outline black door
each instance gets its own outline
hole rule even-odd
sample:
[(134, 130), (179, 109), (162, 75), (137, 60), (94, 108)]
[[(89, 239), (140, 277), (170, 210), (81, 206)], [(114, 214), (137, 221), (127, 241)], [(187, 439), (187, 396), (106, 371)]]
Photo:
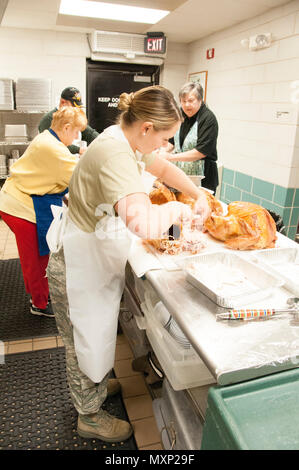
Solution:
[(153, 66), (134, 64), (124, 64), (104, 62), (97, 62), (87, 59), (87, 112), (88, 122), (90, 126), (100, 132), (109, 126), (115, 123), (119, 112), (117, 106), (120, 94), (124, 92), (130, 93), (145, 87), (159, 83), (159, 66)]

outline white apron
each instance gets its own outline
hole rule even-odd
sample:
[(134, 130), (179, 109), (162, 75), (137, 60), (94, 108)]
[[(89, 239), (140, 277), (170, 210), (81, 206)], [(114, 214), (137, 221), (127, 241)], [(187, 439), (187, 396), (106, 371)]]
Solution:
[(129, 232), (121, 220), (111, 216), (104, 216), (97, 226), (101, 233), (101, 238), (98, 238), (96, 232), (90, 233), (83, 232), (68, 218), (66, 231), (63, 237), (63, 244), (66, 266), (66, 282), (70, 313), (70, 317), (73, 327), (74, 343), (79, 366), (83, 373), (96, 383), (101, 381), (108, 372), (113, 368), (116, 343), (118, 318), (120, 302), (124, 286), (125, 268), (132, 240)]

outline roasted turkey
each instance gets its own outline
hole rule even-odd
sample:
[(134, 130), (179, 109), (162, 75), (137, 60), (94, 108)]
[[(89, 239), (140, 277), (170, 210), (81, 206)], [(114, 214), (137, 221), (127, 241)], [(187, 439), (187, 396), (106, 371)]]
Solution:
[[(191, 254), (197, 254), (205, 247), (201, 231), (196, 230), (194, 226), (188, 227), (182, 226), (179, 239), (172, 239), (166, 238), (145, 240), (145, 244), (150, 246), (159, 252), (173, 255), (182, 253), (183, 252), (187, 252)], [(195, 203), (195, 200), (182, 193), (174, 193), (160, 181), (156, 180), (154, 183), (154, 188), (149, 195), (152, 204), (156, 204), (160, 205), (168, 202), (175, 201), (188, 204), (193, 207)], [(222, 214), (222, 206), (216, 199), (207, 192), (203, 190), (203, 192), (208, 199), (211, 210), (215, 209), (216, 213)]]
[(150, 192), (149, 196), (152, 203), (153, 204), (157, 204), (159, 205), (176, 200), (175, 194), (171, 191), (162, 183), (158, 180), (155, 180), (154, 185), (153, 184), (154, 189)]
[[(149, 196), (152, 204), (163, 204), (172, 201), (176, 201), (184, 203), (190, 205), (192, 209), (196, 201), (192, 198), (181, 192), (174, 193), (166, 187), (163, 183), (158, 180), (154, 181), (154, 189), (150, 192)], [(223, 209), (221, 204), (212, 194), (207, 191), (203, 189), (199, 188), (202, 193), (206, 197), (212, 213), (218, 214), (219, 215), (223, 214)]]
[[(228, 210), (227, 215), (223, 215), (223, 209), (221, 204), (215, 197), (205, 190), (201, 189), (206, 198), (211, 209), (211, 213), (205, 222), (204, 229), (213, 237), (224, 242), (227, 247), (236, 250), (248, 250), (269, 248), (273, 248), (277, 239), (276, 230), (276, 224), (268, 211), (259, 205), (243, 201), (236, 201), (228, 205)], [(154, 190), (149, 194), (152, 204), (163, 204), (170, 201), (176, 200), (183, 203), (188, 204), (193, 207), (195, 200), (182, 193), (174, 193), (157, 179), (154, 184)], [(162, 252), (165, 245), (170, 248), (168, 239), (163, 241), (151, 241), (153, 245)], [(175, 239), (175, 246), (175, 250), (181, 244)]]
[(273, 219), (267, 210), (260, 206), (249, 202), (236, 201), (228, 205), (228, 212), (225, 216), (211, 213), (205, 222), (205, 229), (215, 238), (224, 242), (227, 247), (236, 250), (248, 250), (270, 248), (274, 248), (276, 239), (276, 225)]
[[(199, 189), (206, 198), (212, 213), (214, 213), (218, 215), (222, 215), (223, 213), (223, 209), (221, 204), (212, 194), (207, 191), (203, 189), (199, 188)], [(180, 193), (176, 193), (176, 200), (183, 203), (188, 204), (193, 208), (194, 205), (196, 201), (192, 198), (188, 196), (183, 193), (179, 192)]]

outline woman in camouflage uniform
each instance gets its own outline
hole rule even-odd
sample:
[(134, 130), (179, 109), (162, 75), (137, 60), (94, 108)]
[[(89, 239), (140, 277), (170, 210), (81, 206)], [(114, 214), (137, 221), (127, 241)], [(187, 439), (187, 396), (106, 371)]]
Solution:
[(129, 95), (125, 93), (120, 96), (119, 107), (121, 111), (120, 124), (107, 129), (90, 145), (78, 164), (69, 185), (69, 203), (65, 231), (62, 237), (62, 246), (54, 249), (47, 270), (52, 302), (59, 330), (65, 345), (68, 380), (72, 398), (78, 413), (78, 432), (81, 436), (96, 438), (111, 442), (128, 439), (132, 432), (131, 425), (108, 414), (101, 407), (107, 393), (119, 390), (118, 383), (107, 381), (114, 362), (119, 307), (124, 285), (125, 268), (132, 239), (131, 232), (142, 238), (160, 238), (172, 224), (184, 217), (191, 218), (191, 208), (178, 202), (171, 202), (162, 206), (152, 205), (143, 185), (142, 172), (144, 167), (153, 175), (197, 200), (196, 210), (206, 218), (209, 212), (206, 200), (182, 170), (151, 152), (167, 144), (180, 126), (181, 115), (173, 96), (166, 88), (155, 86), (142, 89)]

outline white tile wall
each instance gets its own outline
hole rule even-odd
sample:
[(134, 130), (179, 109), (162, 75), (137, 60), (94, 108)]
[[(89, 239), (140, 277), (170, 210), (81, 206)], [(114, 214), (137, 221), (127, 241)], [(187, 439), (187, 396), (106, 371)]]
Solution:
[(59, 100), (60, 94), (63, 88), (73, 85), (79, 88), (85, 102), (86, 78), (86, 59), (89, 55), (89, 49), (86, 34), (80, 33), (69, 33), (57, 31), (48, 31), (12, 28), (0, 28), (0, 75), (14, 79), (15, 81), (20, 77), (29, 77), (52, 78), (53, 82), (53, 106), (57, 104)]
[[(58, 104), (61, 91), (67, 86), (75, 86), (80, 89), (84, 103), (86, 99), (86, 58), (90, 56), (87, 34), (57, 31), (10, 28), (1, 27), (0, 32), (0, 76), (11, 78), (16, 81), (18, 77), (37, 77), (53, 79), (53, 106)], [(161, 81), (163, 85), (171, 89), (176, 96), (181, 86), (187, 79), (187, 70), (189, 58), (189, 50), (186, 44), (173, 43), (169, 42), (167, 57), (161, 76)]]
[(178, 99), (178, 94), (181, 87), (187, 80), (187, 73), (189, 58), (189, 49), (186, 44), (174, 43), (169, 42), (167, 48), (167, 56), (165, 60), (164, 66), (162, 67), (161, 80), (160, 80), (162, 85), (168, 88), (173, 92), (176, 99)]
[[(298, 151), (294, 146), (299, 143), (298, 118), (299, 88), (299, 39), (296, 35), (299, 31), (299, 0), (294, 0), (283, 6), (273, 9), (264, 14), (189, 44), (189, 62), (188, 73), (204, 70), (208, 70), (207, 103), (217, 116), (220, 128), (218, 141), (219, 159), (231, 169), (237, 170), (273, 183), (288, 187), (299, 187), (299, 166)], [(267, 32), (272, 33), (272, 42), (270, 47), (257, 51), (252, 51), (241, 46), (240, 41), (253, 35)], [(206, 60), (206, 49), (215, 47), (215, 58), (210, 60)]]

